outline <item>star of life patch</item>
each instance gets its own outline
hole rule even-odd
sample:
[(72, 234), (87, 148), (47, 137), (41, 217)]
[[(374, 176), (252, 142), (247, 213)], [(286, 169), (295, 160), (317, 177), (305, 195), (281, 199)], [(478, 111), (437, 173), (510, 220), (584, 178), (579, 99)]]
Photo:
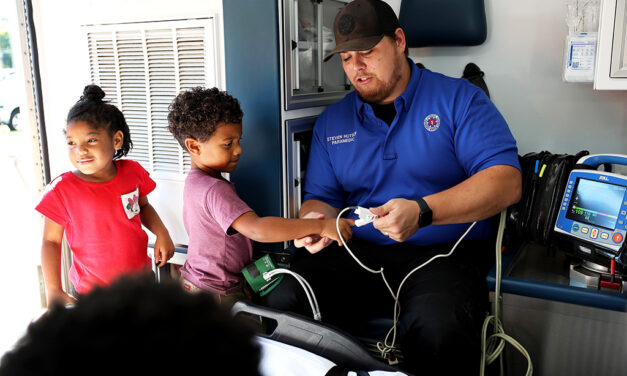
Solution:
[(424, 120), (424, 126), (428, 131), (433, 132), (437, 130), (439, 128), (440, 124), (440, 119), (438, 115), (436, 114), (431, 114), (427, 116), (426, 116)]

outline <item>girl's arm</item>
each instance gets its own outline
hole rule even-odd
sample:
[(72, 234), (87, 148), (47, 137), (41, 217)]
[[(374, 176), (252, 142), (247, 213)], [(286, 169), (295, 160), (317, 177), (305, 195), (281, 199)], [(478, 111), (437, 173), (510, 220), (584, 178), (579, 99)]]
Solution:
[(174, 255), (174, 245), (171, 239), (168, 231), (164, 225), (156, 211), (148, 201), (148, 197), (142, 197), (139, 200), (141, 223), (156, 236), (154, 247), (154, 261), (159, 262), (158, 266), (161, 267), (165, 265), (167, 261)]
[[(331, 238), (342, 245), (341, 240), (337, 233), (335, 219), (289, 219), (278, 217), (259, 217), (252, 211), (243, 214), (232, 223), (231, 227), (243, 235), (253, 240), (260, 242), (278, 242), (301, 238), (308, 235), (317, 234)], [(352, 237), (352, 232), (349, 226), (354, 225), (354, 220), (341, 218), (340, 221), (340, 230), (345, 241), (348, 241)]]
[(46, 217), (44, 228), (44, 232), (41, 251), (41, 259), (45, 285), (47, 302), (48, 308), (52, 302), (58, 300), (63, 304), (71, 304), (75, 302), (75, 299), (62, 290), (61, 273), (61, 253), (64, 231), (63, 227)]

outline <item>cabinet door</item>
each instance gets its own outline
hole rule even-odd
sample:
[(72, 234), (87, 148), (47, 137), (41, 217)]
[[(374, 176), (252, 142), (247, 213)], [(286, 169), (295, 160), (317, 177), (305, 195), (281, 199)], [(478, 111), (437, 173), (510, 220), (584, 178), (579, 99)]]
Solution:
[(283, 0), (283, 47), (285, 103), (286, 110), (327, 105), (340, 99), (351, 89), (350, 84), (346, 78), (339, 58), (335, 56), (327, 62), (323, 62), (323, 58), (335, 47), (333, 28), (335, 17), (341, 8), (346, 4), (347, 0), (324, 0), (320, 1), (304, 0)]
[(306, 171), (313, 129), (317, 116), (301, 118), (286, 121), (286, 149), (284, 165), (284, 192), (286, 192), (284, 207), (285, 209), (284, 216), (291, 218), (298, 218), (298, 214), (303, 200), (303, 186), (305, 181)]
[(616, 12), (614, 26), (614, 35), (612, 49), (612, 55), (610, 69), (610, 77), (615, 78), (627, 78), (627, 49), (625, 45), (627, 37), (627, 11), (626, 0), (618, 0), (616, 6)]
[(597, 51), (597, 57), (594, 78), (594, 88), (598, 90), (627, 90), (627, 0), (604, 0), (601, 5), (599, 28), (599, 37)]

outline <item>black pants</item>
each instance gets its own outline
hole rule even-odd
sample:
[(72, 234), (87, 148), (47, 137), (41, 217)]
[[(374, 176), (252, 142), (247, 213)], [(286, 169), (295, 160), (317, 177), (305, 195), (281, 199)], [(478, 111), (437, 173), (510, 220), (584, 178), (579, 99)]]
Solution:
[[(460, 244), (452, 256), (435, 260), (415, 273), (404, 283), (400, 295), (400, 316), (397, 331), (408, 371), (419, 375), (474, 375), (478, 374), (480, 359), (480, 334), (483, 321), (488, 310), (488, 293), (485, 281), (485, 268), (481, 267), (493, 252), (494, 245), (490, 241), (468, 240)], [(298, 253), (294, 260), (292, 270), (302, 276), (310, 283), (317, 298), (322, 316), (322, 320), (352, 333), (358, 333), (363, 322), (373, 318), (393, 317), (394, 301), (380, 274), (373, 274), (360, 267), (344, 248), (332, 245), (313, 255), (305, 251)], [(380, 246), (353, 239), (348, 246), (367, 267), (377, 270), (383, 266), (385, 275), (395, 294), (403, 278), (414, 268), (435, 255), (449, 252), (453, 244), (425, 247), (419, 247), (402, 244), (391, 246)], [(288, 276), (267, 296), (266, 304), (274, 308), (311, 316), (311, 308), (301, 286), (292, 278)]]

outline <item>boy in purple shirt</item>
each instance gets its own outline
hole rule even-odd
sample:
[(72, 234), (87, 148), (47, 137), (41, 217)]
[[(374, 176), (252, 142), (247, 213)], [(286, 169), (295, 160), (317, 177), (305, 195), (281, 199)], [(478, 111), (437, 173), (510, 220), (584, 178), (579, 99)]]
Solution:
[[(242, 113), (238, 100), (216, 88), (204, 89), (199, 87), (179, 94), (170, 106), (168, 116), (169, 130), (181, 145), (191, 155), (192, 168), (185, 182), (183, 211), (184, 223), (189, 239), (187, 260), (181, 271), (185, 288), (192, 291), (205, 290), (214, 293), (218, 301), (229, 309), (236, 301), (244, 297), (241, 270), (252, 261), (252, 248), (251, 239), (260, 242), (279, 242), (314, 235), (331, 238), (341, 244), (341, 240), (337, 233), (334, 219), (323, 220), (313, 219), (288, 219), (277, 217), (259, 217), (238, 196), (233, 185), (220, 175), (224, 172), (232, 172), (237, 165), (242, 149), (239, 143), (242, 133)], [(351, 239), (354, 220), (340, 219), (340, 230), (345, 241)]]

